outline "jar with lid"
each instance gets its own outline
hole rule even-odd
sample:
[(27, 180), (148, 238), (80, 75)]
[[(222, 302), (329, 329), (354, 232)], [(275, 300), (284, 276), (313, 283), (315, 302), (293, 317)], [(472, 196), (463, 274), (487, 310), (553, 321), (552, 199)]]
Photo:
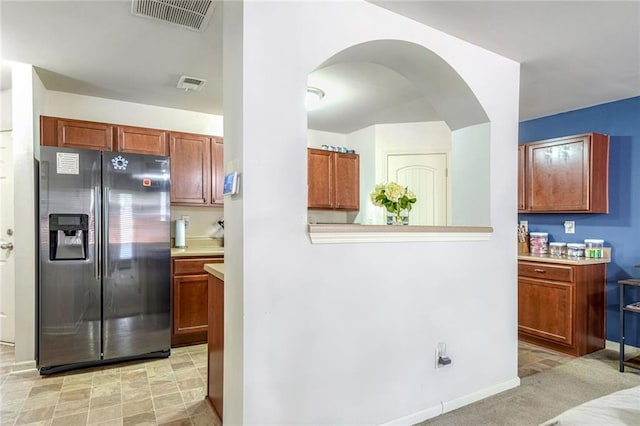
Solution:
[(567, 244), (567, 257), (572, 258), (583, 258), (585, 254), (585, 244), (581, 243), (571, 243)]
[(553, 257), (562, 257), (566, 256), (567, 244), (564, 242), (550, 242), (549, 245), (549, 254)]
[(590, 258), (603, 258), (603, 245), (604, 241), (600, 239), (585, 239), (585, 257)]
[(544, 232), (530, 232), (529, 237), (530, 235), (530, 253), (539, 255), (548, 253), (548, 233)]

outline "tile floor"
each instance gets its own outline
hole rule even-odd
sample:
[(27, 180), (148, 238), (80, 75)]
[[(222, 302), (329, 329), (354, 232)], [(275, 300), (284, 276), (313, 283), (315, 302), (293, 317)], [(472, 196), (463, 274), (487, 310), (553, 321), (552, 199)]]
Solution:
[(518, 351), (518, 376), (521, 378), (535, 374), (540, 372), (560, 365), (574, 359), (574, 357), (542, 348), (525, 342), (520, 341)]
[(173, 349), (170, 357), (166, 359), (139, 361), (79, 370), (48, 376), (41, 376), (35, 371), (9, 374), (14, 360), (13, 346), (0, 345), (0, 425), (72, 426), (81, 425), (221, 425), (205, 396), (205, 388), (207, 373), (207, 346), (201, 345)]

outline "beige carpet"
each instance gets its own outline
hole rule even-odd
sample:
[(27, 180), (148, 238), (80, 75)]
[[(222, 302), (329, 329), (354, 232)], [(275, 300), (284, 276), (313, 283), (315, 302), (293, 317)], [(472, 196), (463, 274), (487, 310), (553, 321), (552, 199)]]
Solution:
[(640, 385), (640, 371), (628, 367), (624, 373), (618, 372), (618, 351), (605, 349), (584, 357), (576, 358), (554, 368), (523, 378), (519, 387), (502, 393), (424, 422), (419, 425), (537, 425), (556, 416), (568, 409), (585, 402), (616, 391)]

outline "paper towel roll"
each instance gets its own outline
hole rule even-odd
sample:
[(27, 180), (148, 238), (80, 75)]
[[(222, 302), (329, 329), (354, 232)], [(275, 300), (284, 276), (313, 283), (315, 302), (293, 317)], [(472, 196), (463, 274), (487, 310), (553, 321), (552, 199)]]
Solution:
[(181, 248), (185, 247), (185, 221), (182, 219), (178, 219), (177, 221), (176, 219), (175, 238), (175, 246), (179, 248)]

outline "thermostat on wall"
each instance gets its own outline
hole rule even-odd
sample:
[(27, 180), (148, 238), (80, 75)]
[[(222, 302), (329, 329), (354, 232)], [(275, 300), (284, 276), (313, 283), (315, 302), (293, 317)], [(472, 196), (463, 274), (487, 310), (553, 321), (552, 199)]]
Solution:
[(223, 190), (223, 195), (228, 195), (237, 194), (239, 185), (238, 184), (238, 172), (233, 172), (225, 175), (224, 179)]

